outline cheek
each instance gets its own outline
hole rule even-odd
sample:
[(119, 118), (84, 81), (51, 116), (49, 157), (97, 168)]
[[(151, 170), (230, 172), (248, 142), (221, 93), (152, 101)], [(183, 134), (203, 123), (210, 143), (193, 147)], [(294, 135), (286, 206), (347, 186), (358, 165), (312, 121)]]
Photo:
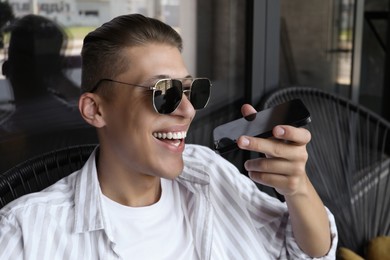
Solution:
[(128, 101), (127, 107), (123, 105), (121, 109), (117, 108), (117, 112), (112, 114), (109, 124), (111, 128), (110, 136), (120, 142), (126, 143), (129, 146), (134, 146), (134, 148), (138, 149), (142, 146), (148, 145), (151, 141), (152, 135), (152, 129), (158, 121), (158, 114), (155, 113), (154, 110), (145, 104), (144, 100), (133, 100), (130, 105)]
[(155, 126), (158, 121), (158, 115), (151, 104), (151, 99), (150, 95), (145, 95), (141, 93), (134, 93), (130, 95), (126, 92), (116, 98), (116, 100), (108, 106), (105, 112), (106, 127), (105, 128), (106, 136), (120, 146), (132, 146), (136, 149), (141, 148), (137, 146), (147, 145), (152, 140), (148, 140), (152, 137), (151, 128)]
[(106, 110), (106, 116), (108, 124), (125, 129), (131, 126), (136, 127), (140, 127), (143, 121), (147, 120), (151, 115), (151, 102), (150, 97), (142, 95), (136, 95), (140, 93), (133, 93), (130, 91), (125, 92), (117, 95), (116, 99), (112, 101), (109, 105)]

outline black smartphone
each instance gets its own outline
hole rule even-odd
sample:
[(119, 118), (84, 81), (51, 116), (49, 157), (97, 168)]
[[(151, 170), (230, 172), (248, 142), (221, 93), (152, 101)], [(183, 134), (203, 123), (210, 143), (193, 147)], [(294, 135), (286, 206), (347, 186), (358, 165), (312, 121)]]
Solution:
[(310, 114), (303, 102), (299, 99), (295, 99), (268, 109), (263, 110), (245, 117), (226, 123), (215, 128), (213, 132), (215, 150), (221, 154), (232, 151), (238, 148), (236, 142), (239, 137), (243, 135), (267, 138), (272, 136), (272, 129), (277, 125), (291, 125), (297, 127), (303, 126), (311, 122)]

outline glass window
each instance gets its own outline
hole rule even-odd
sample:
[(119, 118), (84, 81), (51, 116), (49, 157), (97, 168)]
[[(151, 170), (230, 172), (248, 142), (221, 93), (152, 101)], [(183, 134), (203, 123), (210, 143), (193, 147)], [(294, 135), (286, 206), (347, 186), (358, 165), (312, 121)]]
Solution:
[(351, 80), (352, 50), (352, 42), (354, 1), (347, 0), (335, 1), (295, 1), (281, 0), (281, 47), (280, 51), (281, 85), (283, 86), (300, 85), (321, 88), (340, 93), (344, 95), (349, 95)]
[[(159, 19), (169, 24), (180, 33), (184, 41), (183, 55), (190, 74), (210, 78), (212, 82), (212, 96), (207, 109), (198, 112), (187, 138), (187, 143), (196, 143), (213, 147), (212, 130), (218, 125), (240, 116), (240, 107), (244, 101), (245, 92), (246, 38), (246, 1), (216, 1), (201, 0), (195, 1), (161, 0), (10, 0), (8, 2), (15, 19), (10, 19), (3, 24), (4, 45), (0, 53), (0, 61), (5, 75), (0, 75), (0, 153), (1, 159), (0, 172), (31, 156), (68, 145), (97, 141), (93, 129), (82, 125), (80, 118), (62, 121), (64, 111), (72, 111), (72, 117), (78, 117), (77, 101), (81, 75), (81, 66), (80, 53), (83, 39), (87, 33), (103, 23), (119, 15), (130, 13), (139, 13)], [(17, 70), (11, 66), (12, 52), (10, 32), (18, 19), (29, 14), (36, 14), (47, 19), (44, 26), (47, 30), (38, 36), (26, 34), (23, 42), (27, 44), (29, 37), (32, 41), (30, 47), (34, 47), (34, 54), (39, 53), (40, 57), (18, 67), (18, 77), (11, 77), (11, 71)], [(21, 130), (22, 126), (15, 127), (12, 122), (22, 118), (25, 123), (32, 122), (36, 125), (39, 120), (45, 120), (45, 123), (39, 123), (40, 129)], [(42, 101), (38, 94), (47, 90), (55, 97), (54, 101)], [(44, 56), (57, 56), (56, 61), (47, 61)], [(57, 31), (56, 37), (49, 37), (49, 32)], [(58, 120), (54, 122), (45, 119), (46, 116)], [(33, 98), (28, 101), (27, 96), (31, 94)], [(29, 114), (29, 119), (25, 120), (26, 113)], [(59, 64), (64, 65), (57, 71)], [(6, 154), (10, 160), (4, 160)], [(55, 127), (60, 125), (61, 131)]]
[(351, 0), (314, 1), (307, 0), (299, 1), (281, 0), (281, 18), (280, 81), (282, 86), (302, 85), (325, 89), (342, 95), (368, 108), (381, 115), (389, 114), (388, 104), (384, 101), (389, 98), (389, 92), (386, 88), (386, 70), (388, 70), (388, 57), (386, 49), (389, 29), (389, 0), (367, 0), (363, 1)]

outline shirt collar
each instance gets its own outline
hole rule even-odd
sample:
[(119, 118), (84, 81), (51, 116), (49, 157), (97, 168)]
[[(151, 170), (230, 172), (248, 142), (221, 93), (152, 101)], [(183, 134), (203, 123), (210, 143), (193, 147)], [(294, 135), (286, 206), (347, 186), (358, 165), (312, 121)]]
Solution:
[[(102, 205), (102, 194), (98, 178), (96, 166), (96, 157), (99, 147), (97, 147), (91, 154), (85, 164), (79, 171), (76, 178), (75, 189), (75, 223), (74, 230), (76, 233), (80, 233), (94, 231), (104, 229), (111, 241), (113, 241), (112, 236), (113, 232), (111, 226), (108, 216)], [(208, 186), (210, 182), (210, 178), (202, 161), (193, 157), (192, 154), (185, 151), (183, 154), (184, 166), (182, 174), (177, 179), (177, 181), (186, 187), (190, 191), (196, 193), (198, 189), (195, 186), (203, 187)]]
[(96, 157), (99, 147), (97, 147), (91, 154), (89, 158), (81, 169), (77, 175), (75, 186), (75, 223), (74, 230), (76, 233), (80, 233), (94, 231), (104, 229), (111, 241), (112, 241), (112, 229), (107, 215), (102, 206), (102, 194), (98, 178), (96, 166)]

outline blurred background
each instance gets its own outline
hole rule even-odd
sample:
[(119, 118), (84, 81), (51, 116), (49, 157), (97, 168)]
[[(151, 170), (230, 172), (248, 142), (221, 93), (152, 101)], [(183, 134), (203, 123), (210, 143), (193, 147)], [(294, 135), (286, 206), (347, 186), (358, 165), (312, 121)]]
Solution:
[[(0, 5), (0, 62), (3, 72), (0, 78), (0, 173), (30, 157), (61, 147), (77, 144), (97, 142), (94, 130), (81, 121), (76, 107), (80, 80), (80, 53), (83, 37), (90, 31), (116, 16), (129, 13), (138, 13), (157, 18), (173, 26), (184, 38), (184, 58), (191, 74), (210, 78), (213, 84), (212, 95), (208, 108), (198, 113), (188, 137), (187, 142), (213, 146), (212, 130), (218, 125), (240, 117), (240, 106), (248, 102), (259, 108), (262, 98), (276, 89), (294, 86), (306, 86), (323, 89), (347, 98), (372, 110), (390, 120), (389, 54), (389, 1), (384, 0), (224, 0), (73, 0), (1, 0)], [(240, 168), (247, 154), (238, 152), (226, 156)], [(38, 21), (25, 19), (30, 13), (43, 18)]]

